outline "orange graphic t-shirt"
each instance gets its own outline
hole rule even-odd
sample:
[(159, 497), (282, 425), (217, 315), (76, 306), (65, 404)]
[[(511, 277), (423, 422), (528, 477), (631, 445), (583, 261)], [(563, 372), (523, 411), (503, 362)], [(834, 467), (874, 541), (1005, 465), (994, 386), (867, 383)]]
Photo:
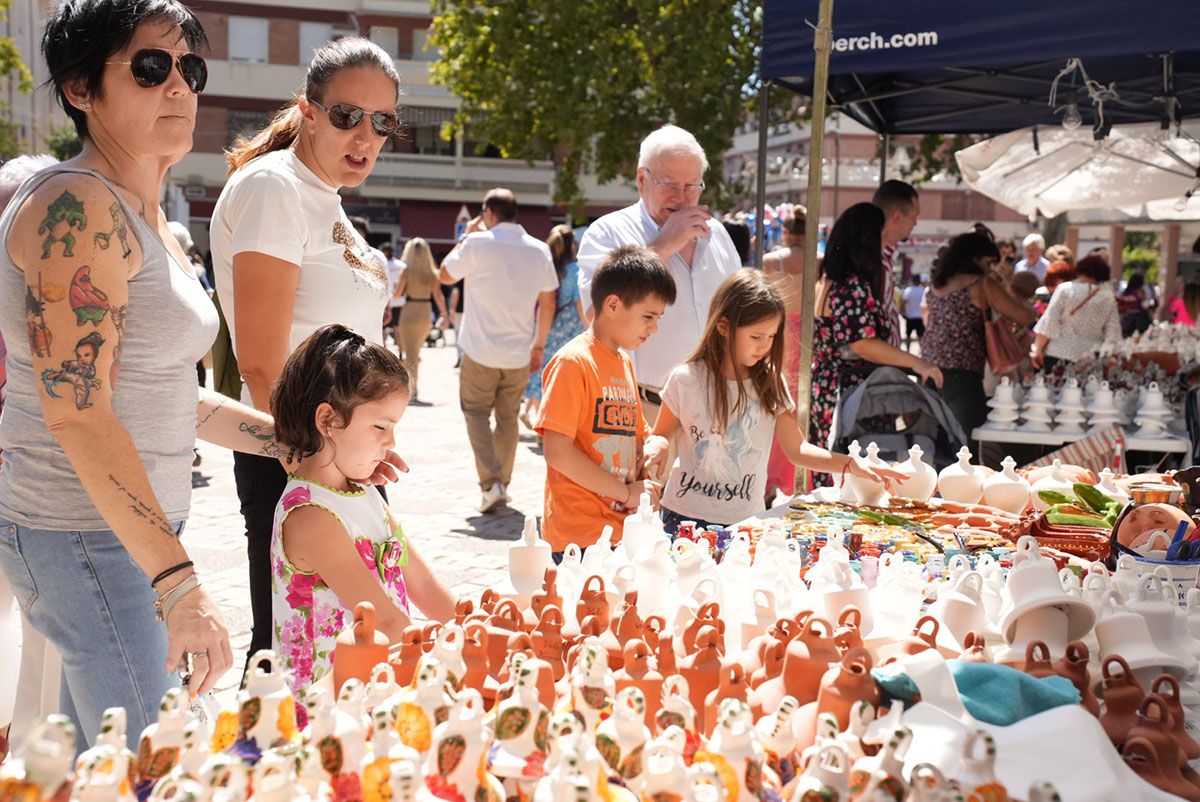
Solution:
[[(536, 423), (539, 433), (553, 432), (572, 438), (577, 449), (626, 484), (638, 475), (641, 451), (649, 429), (643, 417), (632, 363), (627, 356), (602, 344), (588, 331), (565, 344), (547, 365), (543, 377), (544, 392)], [(562, 551), (570, 542), (585, 548), (597, 541), (604, 525), (614, 525), (614, 540), (619, 540), (625, 513), (618, 509), (616, 503), (577, 484), (552, 467), (547, 467), (543, 536), (555, 551)]]

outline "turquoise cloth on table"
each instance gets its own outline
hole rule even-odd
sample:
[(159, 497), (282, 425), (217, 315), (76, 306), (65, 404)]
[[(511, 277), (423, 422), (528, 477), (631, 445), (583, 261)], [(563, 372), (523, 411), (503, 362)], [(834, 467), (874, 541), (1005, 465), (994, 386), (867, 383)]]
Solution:
[[(1081, 696), (1073, 684), (1065, 678), (1057, 676), (1036, 678), (1006, 665), (948, 660), (946, 664), (954, 680), (960, 697), (969, 714), (977, 720), (998, 726), (1007, 726), (1055, 707), (1080, 703)], [(917, 701), (918, 689), (907, 674), (882, 667), (871, 672), (886, 698), (910, 706)]]

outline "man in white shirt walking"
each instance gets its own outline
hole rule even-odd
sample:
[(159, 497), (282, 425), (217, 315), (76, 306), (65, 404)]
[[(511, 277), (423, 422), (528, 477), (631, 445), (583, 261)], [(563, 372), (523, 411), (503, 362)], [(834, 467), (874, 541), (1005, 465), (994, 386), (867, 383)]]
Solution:
[(714, 292), (726, 277), (741, 267), (736, 248), (721, 222), (710, 215), (707, 206), (698, 205), (709, 161), (693, 134), (670, 124), (650, 133), (641, 143), (637, 171), (638, 203), (601, 217), (587, 228), (578, 252), (580, 294), (586, 311), (591, 309), (590, 286), (593, 274), (610, 251), (623, 246), (647, 247), (658, 255), (675, 281), (677, 296), (661, 317), (658, 330), (632, 354), (645, 419), (653, 426), (661, 404), (660, 392), (670, 371), (685, 361), (700, 341)]
[(380, 250), (384, 254), (386, 261), (385, 265), (391, 294), (384, 317), (384, 343), (388, 335), (392, 336), (398, 351), (401, 345), (395, 334), (395, 330), (398, 325), (401, 310), (405, 303), (405, 297), (397, 292), (404, 267), (404, 262), (394, 256), (394, 246), (389, 242), (381, 245)]
[[(484, 198), (482, 214), (469, 222), (466, 235), (442, 263), (440, 279), (446, 285), (468, 278), (459, 340), (463, 353), (460, 375), (460, 400), (483, 494), (480, 511), (488, 514), (507, 501), (519, 434), (518, 423), (519, 406), (531, 369), (540, 368), (544, 347), (553, 320), (558, 282), (549, 248), (516, 224), (518, 204), (511, 190), (491, 189)], [(495, 416), (494, 431), (490, 419)]]

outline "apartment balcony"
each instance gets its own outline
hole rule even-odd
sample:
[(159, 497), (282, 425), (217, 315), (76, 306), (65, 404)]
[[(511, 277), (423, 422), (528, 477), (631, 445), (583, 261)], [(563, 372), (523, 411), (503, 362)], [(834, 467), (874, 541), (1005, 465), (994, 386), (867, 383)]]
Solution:
[[(262, 98), (283, 101), (302, 89), (306, 77), (307, 65), (295, 65), (217, 60), (208, 60), (209, 78), (206, 93), (210, 95), (244, 98)], [(396, 68), (400, 75), (403, 95), (401, 99), (402, 103), (429, 105), (457, 106), (457, 100), (446, 88), (431, 84), (429, 80), (429, 61), (411, 60), (395, 60)]]
[(488, 189), (500, 186), (507, 187), (517, 194), (522, 203), (533, 205), (551, 205), (555, 172), (552, 162), (546, 161), (527, 162), (520, 160), (388, 153), (381, 154), (371, 175), (359, 191), (367, 197), (393, 197), (469, 202), (477, 202)]

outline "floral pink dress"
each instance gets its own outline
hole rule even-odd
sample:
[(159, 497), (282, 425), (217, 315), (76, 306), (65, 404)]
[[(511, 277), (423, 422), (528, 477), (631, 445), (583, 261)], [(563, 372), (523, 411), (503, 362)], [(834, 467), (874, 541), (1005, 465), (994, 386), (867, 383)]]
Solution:
[(329, 511), (343, 526), (348, 537), (352, 538), (362, 559), (393, 602), (407, 611), (409, 607), (403, 571), (408, 561), (407, 542), (400, 528), (392, 532), (385, 503), (379, 493), (363, 486), (348, 494), (292, 476), (288, 481), (276, 510), (271, 543), (273, 632), (273, 648), (288, 671), (292, 689), (299, 702), (308, 688), (331, 671), (333, 651), (337, 637), (353, 618), (353, 614), (324, 582), (318, 573), (301, 571), (289, 561), (283, 546), (282, 525), (291, 511), (301, 506), (315, 506)]

